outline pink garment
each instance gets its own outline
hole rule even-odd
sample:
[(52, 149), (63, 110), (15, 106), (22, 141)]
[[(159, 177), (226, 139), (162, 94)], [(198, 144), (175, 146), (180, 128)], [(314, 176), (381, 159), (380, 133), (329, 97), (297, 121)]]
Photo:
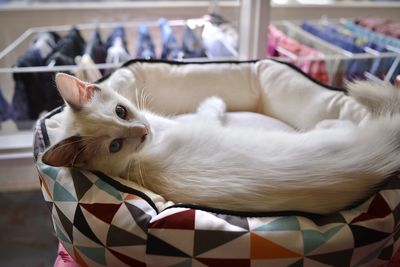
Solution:
[[(300, 57), (315, 58), (319, 58), (323, 55), (320, 52), (297, 41), (287, 36), (273, 25), (270, 25), (268, 31), (269, 29), (268, 50), (268, 55), (276, 57), (284, 57), (289, 58), (292, 56), (302, 58)], [(294, 64), (301, 69), (301, 70), (320, 82), (327, 84), (328, 82), (328, 75), (325, 63), (323, 60), (295, 60), (289, 62)]]
[(59, 243), (58, 251), (58, 255), (54, 264), (54, 267), (79, 267), (79, 265), (75, 263), (72, 257), (70, 256), (61, 243)]

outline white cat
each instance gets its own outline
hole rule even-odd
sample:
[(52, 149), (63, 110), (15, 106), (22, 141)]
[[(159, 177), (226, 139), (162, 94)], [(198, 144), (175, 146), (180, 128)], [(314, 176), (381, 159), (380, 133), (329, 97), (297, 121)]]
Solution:
[(66, 116), (58, 142), (44, 153), (42, 161), (48, 165), (71, 167), (101, 171), (109, 175), (132, 180), (176, 203), (197, 204), (216, 208), (239, 211), (270, 211), (293, 210), (318, 213), (328, 213), (342, 209), (371, 193), (372, 189), (392, 173), (400, 169), (400, 94), (391, 87), (375, 88), (366, 82), (353, 85), (350, 92), (377, 116), (364, 126), (339, 127), (328, 129), (319, 128), (305, 133), (289, 131), (268, 131), (251, 127), (223, 126), (225, 104), (218, 98), (208, 99), (200, 105), (197, 114), (190, 121), (172, 120), (138, 108), (126, 98), (112, 90), (83, 82), (65, 74), (57, 74), (56, 81), (59, 91), (67, 103)]

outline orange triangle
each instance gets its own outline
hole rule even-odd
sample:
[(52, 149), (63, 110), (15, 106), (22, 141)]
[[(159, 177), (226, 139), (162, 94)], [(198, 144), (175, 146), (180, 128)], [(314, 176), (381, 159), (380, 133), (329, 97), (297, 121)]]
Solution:
[(47, 184), (39, 171), (38, 172), (39, 177), (41, 184), (41, 185), (45, 190), (50, 198), (53, 200), (52, 195), (51, 196), (50, 191)]
[(300, 257), (302, 256), (292, 251), (273, 242), (263, 238), (256, 234), (252, 233), (251, 234), (251, 259), (268, 259), (287, 258), (291, 258)]
[(137, 196), (132, 194), (127, 194), (124, 199), (126, 201), (134, 199), (139, 199), (141, 198)]
[(78, 266), (85, 267), (89, 267), (88, 265), (82, 258), (78, 252), (75, 248), (76, 247), (73, 247), (73, 251), (75, 256), (74, 260), (80, 265)]

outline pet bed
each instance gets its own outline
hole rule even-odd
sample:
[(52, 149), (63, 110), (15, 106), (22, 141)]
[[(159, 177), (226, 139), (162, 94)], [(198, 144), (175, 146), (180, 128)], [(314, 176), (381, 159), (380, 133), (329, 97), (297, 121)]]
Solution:
[[(75, 262), (82, 266), (297, 266), (384, 266), (394, 257), (399, 248), (400, 194), (400, 179), (396, 174), (389, 178), (371, 197), (342, 211), (327, 215), (319, 215), (296, 212), (235, 212), (192, 205), (188, 203), (173, 203), (131, 182), (97, 172), (81, 171), (74, 169), (50, 167), (40, 162), (39, 154), (52, 144), (63, 118), (63, 108), (59, 107), (37, 122), (35, 138), (35, 155), (43, 196), (50, 209), (56, 235)], [(349, 120), (356, 124), (367, 123), (369, 115), (366, 110), (342, 90), (321, 85), (291, 65), (271, 60), (252, 62), (237, 62), (193, 63), (130, 61), (99, 83), (104, 83), (123, 94), (133, 89), (144, 90), (152, 99), (148, 107), (158, 113), (170, 115), (193, 112), (200, 101), (208, 96), (217, 95), (225, 99), (229, 111), (252, 111), (268, 115), (301, 130), (311, 129), (319, 122), (326, 119)]]

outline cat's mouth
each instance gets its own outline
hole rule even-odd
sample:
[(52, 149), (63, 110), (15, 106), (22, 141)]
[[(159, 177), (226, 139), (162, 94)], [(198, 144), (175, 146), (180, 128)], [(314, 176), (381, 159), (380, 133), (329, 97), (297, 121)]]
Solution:
[(150, 137), (149, 138), (150, 132), (150, 131), (146, 126), (145, 130), (140, 138), (140, 142), (139, 143), (136, 147), (136, 151), (139, 151), (144, 146), (146, 142)]

